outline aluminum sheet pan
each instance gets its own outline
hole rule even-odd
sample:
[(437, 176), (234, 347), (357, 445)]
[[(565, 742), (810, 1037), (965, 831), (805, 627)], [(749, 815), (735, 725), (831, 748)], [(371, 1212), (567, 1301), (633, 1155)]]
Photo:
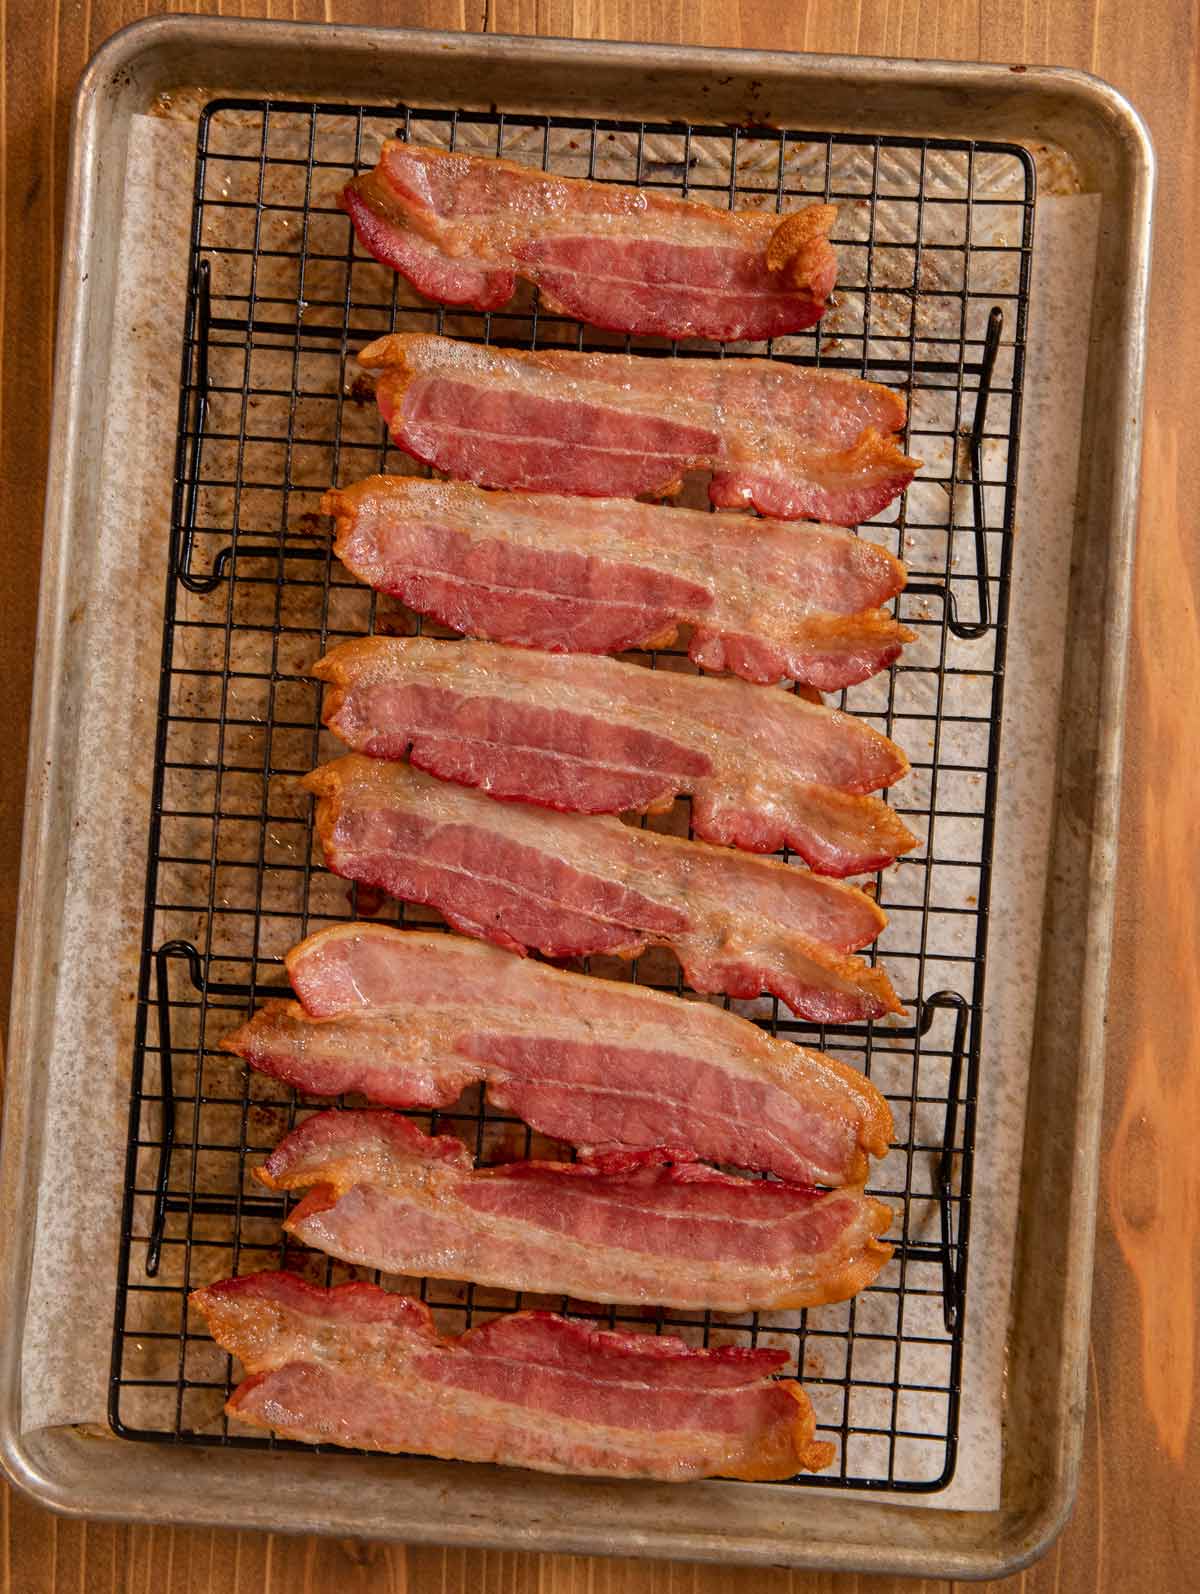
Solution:
[[(139, 23), (107, 44), (83, 77), (74, 126), (31, 754), (29, 797), (1, 1190), (11, 1213), (0, 1278), (0, 1436), (6, 1466), (18, 1483), (52, 1506), (79, 1514), (564, 1550), (990, 1577), (1031, 1560), (1063, 1523), (1073, 1495), (1081, 1445), (1130, 572), (1134, 523), (1153, 155), (1138, 116), (1109, 87), (1078, 73), (917, 63), (174, 18)], [(513, 109), (1048, 142), (1068, 154), (1102, 203), (1076, 534), (1072, 619), (1063, 696), (1061, 787), (1039, 988), (1053, 992), (1053, 1022), (1038, 1023), (1022, 1185), (1001, 1511), (936, 1513), (865, 1499), (719, 1483), (672, 1489), (431, 1464), (416, 1470), (360, 1458), (133, 1446), (67, 1427), (20, 1434), (20, 1361), (34, 1219), (28, 1200), (45, 1147), (38, 1041), (57, 1005), (63, 873), (76, 779), (69, 684), (85, 663), (68, 620), (88, 586), (87, 543), (110, 353), (114, 251), (130, 122), (166, 90), (488, 105), (501, 75)]]

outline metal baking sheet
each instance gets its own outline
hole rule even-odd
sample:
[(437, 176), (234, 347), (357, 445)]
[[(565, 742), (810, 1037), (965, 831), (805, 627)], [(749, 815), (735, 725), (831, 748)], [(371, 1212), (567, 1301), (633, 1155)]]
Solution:
[[(974, 1572), (980, 1576), (1026, 1552), (1049, 1531), (1067, 1499), (1078, 1446), (1077, 1423), (1068, 1410), (1061, 1412), (1059, 1464), (1039, 1474), (1052, 1483), (1038, 1491), (1028, 1468), (1039, 1443), (1053, 1431), (1054, 1408), (1029, 1411), (1028, 1433), (1014, 1423), (1021, 1408), (1015, 1390), (1009, 1406), (1009, 1460), (1004, 1509), (999, 1515), (977, 1514), (973, 1534), (957, 1539), (949, 1523), (914, 1517), (902, 1507), (875, 1505), (862, 1518), (851, 1502), (812, 1498), (784, 1508), (761, 1497), (771, 1491), (717, 1484), (689, 1491), (638, 1490), (637, 1502), (605, 1485), (583, 1480), (522, 1479), (518, 1489), (507, 1474), (493, 1473), (484, 1482), (466, 1469), (431, 1465), (399, 1477), (395, 1466), (333, 1456), (318, 1457), (325, 1509), (346, 1489), (347, 1515), (339, 1518), (304, 1496), (309, 1458), (291, 1454), (270, 1456), (273, 1499), (269, 1510), (244, 1500), (232, 1516), (222, 1508), (223, 1483), (241, 1478), (246, 1457), (206, 1454), (207, 1490), (198, 1492), (187, 1482), (196, 1465), (175, 1449), (150, 1461), (158, 1486), (150, 1512), (179, 1520), (205, 1518), (301, 1527), (323, 1522), (339, 1532), (384, 1532), (404, 1537), (437, 1536), (472, 1542), (536, 1543), (546, 1547), (790, 1561), (800, 1564), (889, 1565), (906, 1570)], [(389, 78), (392, 93), (405, 73), (420, 86), (423, 103), (469, 104), (488, 62), (507, 61), (506, 82), (515, 104), (528, 103), (542, 109), (583, 109), (593, 115), (638, 115), (660, 119), (732, 120), (763, 119), (753, 105), (754, 94), (765, 82), (773, 89), (772, 119), (790, 125), (845, 127), (845, 106), (835, 113), (836, 81), (859, 74), (867, 100), (879, 63), (834, 63), (804, 58), (743, 56), (733, 53), (634, 50), (646, 70), (622, 74), (630, 59), (622, 46), (575, 46), (537, 41), (453, 40), (454, 62), (450, 71), (445, 37), (433, 35), (365, 34), (344, 30), (316, 30), (329, 49), (320, 72), (297, 71), (302, 59), (289, 54), (294, 40), (314, 30), (267, 26), (264, 34), (279, 45), (271, 59), (269, 83), (261, 80), (264, 69), (250, 65), (260, 26), (193, 23), (147, 24), (108, 46), (111, 57), (126, 54), (106, 75), (103, 57), (92, 68), (83, 88), (77, 154), (95, 159), (98, 124), (117, 109), (108, 137), (117, 141), (132, 112), (145, 108), (147, 90), (196, 82), (219, 83), (234, 92), (315, 95), (336, 84), (338, 97), (378, 92), (371, 75), (378, 58), (365, 45), (385, 39), (396, 54)], [(1137, 153), (1137, 123), (1106, 90), (1083, 86), (1068, 74), (1029, 74), (1039, 81), (1018, 87), (998, 69), (954, 69), (957, 77), (975, 75), (980, 92), (971, 103), (995, 100), (988, 126), (959, 108), (952, 117), (945, 114), (949, 82), (930, 79), (930, 69), (888, 67), (888, 83), (902, 85), (887, 116), (867, 121), (856, 98), (852, 132), (892, 130), (961, 136), (1019, 138), (1035, 124), (1041, 137), (1051, 135), (1103, 184), (1122, 175), (1109, 159), (1122, 144), (1117, 134), (1124, 130), (1127, 156)], [(13, 1423), (8, 1453), (16, 1474), (31, 1483), (37, 1469), (33, 1452), (57, 1447), (41, 1477), (40, 1494), (61, 1497), (64, 1468), (73, 1468), (77, 1509), (132, 1514), (110, 1486), (115, 1473), (138, 1464), (106, 1447), (103, 1460), (88, 1466), (72, 1449), (72, 1434), (48, 1433), (17, 1441)], [(1073, 1299), (1062, 1298), (1064, 1333), (1060, 1356), (1047, 1366), (1045, 1323), (1029, 1342), (1038, 1346), (1038, 1375), (1052, 1392), (1056, 1376), (1065, 1391), (1079, 1376), (1078, 1346), (1066, 1332), (1068, 1306), (1077, 1333), (1081, 1293), (1086, 1287), (1075, 1274)], [(1104, 979), (1108, 871), (1087, 883), (1081, 875), (1072, 907), (1086, 917), (1089, 890), (1096, 907), (1089, 927), (1095, 942), (1088, 977)], [(716, 118), (703, 67), (717, 60), (742, 98), (739, 117), (718, 105)], [(1090, 1079), (1099, 1064), (1082, 1010), (1078, 1027), (1064, 1035), (1080, 1073)], [(1095, 1098), (1086, 1091), (1068, 1091), (1058, 1104), (1057, 1133), (1087, 1106), (1092, 1113), (1079, 1130), (1095, 1132)], [(1147, 172), (1138, 177), (1136, 160), (1125, 174), (1132, 211), (1145, 219)], [(1082, 1254), (1086, 1261), (1091, 1243), (1090, 1222), (1086, 1232), (1071, 1233), (1070, 1269), (1064, 1264), (1061, 1282), (1065, 1290)], [(563, 86), (580, 81), (566, 69), (585, 54), (596, 90), (583, 99)], [(1092, 434), (1084, 451), (1089, 482), (1114, 464)], [(1122, 633), (1124, 589), (1119, 579), (1108, 594), (1107, 634)], [(440, 1487), (439, 1479), (453, 1487), (449, 1510), (444, 1500), (431, 1529), (427, 1490)], [(1038, 1224), (1039, 1195), (1025, 1191), (1022, 1213), (1022, 1237)], [(1125, 567), (1128, 525), (1114, 525), (1111, 539), (1118, 575)], [(1101, 780), (1094, 794), (1110, 840), (1113, 791)], [(1103, 746), (1092, 749), (1091, 767), (1096, 770), (1111, 752), (1116, 731), (1111, 728)], [(209, 49), (209, 67), (191, 77), (188, 51)], [(73, 280), (65, 309), (84, 313), (86, 296)], [(1019, 1349), (1024, 1289), (1019, 1286), (1013, 1350)], [(1033, 1278), (1044, 1310), (1050, 1284), (1039, 1268)], [(1126, 333), (1139, 321), (1133, 299), (1124, 306)], [(1064, 1045), (1063, 1029), (1039, 1037), (1043, 1047)], [(95, 328), (84, 352), (90, 362), (103, 342)], [(59, 381), (59, 423), (73, 394)], [(716, 1497), (721, 1500), (721, 1530), (709, 1529)], [(781, 114), (789, 84), (798, 115)], [(1120, 241), (1118, 227), (1103, 239), (1102, 255)], [(89, 259), (82, 272), (93, 279), (104, 262)], [(609, 1511), (616, 1510), (625, 1525), (614, 1537)], [(1090, 1194), (1083, 1188), (1073, 1210), (1086, 1212)], [(1106, 417), (1092, 409), (1091, 432), (1102, 429)], [(86, 428), (75, 431), (78, 453), (86, 451)], [(79, 195), (83, 219), (91, 194), (85, 185)], [(43, 611), (43, 641), (56, 634)], [(1046, 955), (1054, 956), (1063, 942), (1051, 936)], [(13, 1171), (11, 1127), (5, 1177)], [(1127, 374), (1136, 386), (1136, 347)], [(1078, 708), (1070, 681), (1064, 701)], [(476, 1507), (493, 1493), (496, 1507)], [(1098, 300), (1094, 320), (1104, 314), (1104, 297)], [(371, 1498), (377, 1476), (382, 1493), (377, 1501)], [(1057, 97), (1060, 126), (1050, 115)], [(762, 76), (764, 59), (772, 63), (772, 73)], [(1073, 652), (1079, 652), (1084, 640), (1073, 637)], [(29, 927), (29, 913), (23, 917), (22, 938)], [(814, 96), (826, 116), (814, 114)], [(1030, 1123), (1043, 1114), (1035, 1103)], [(18, 1091), (16, 1113), (27, 1099)], [(1061, 1066), (1054, 1084), (1065, 1084)], [(1084, 136), (1091, 122), (1092, 147)], [(26, 890), (37, 889), (27, 874)], [(1097, 386), (1088, 388), (1094, 406)], [(1060, 883), (1055, 904), (1064, 900)], [(661, 70), (647, 76), (651, 63)], [(19, 1294), (9, 1299), (19, 1309)]]

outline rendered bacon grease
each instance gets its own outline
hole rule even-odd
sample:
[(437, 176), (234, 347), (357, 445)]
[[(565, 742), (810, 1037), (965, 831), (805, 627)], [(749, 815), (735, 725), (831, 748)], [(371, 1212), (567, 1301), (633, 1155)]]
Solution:
[(213, 1284), (189, 1296), (218, 1344), (241, 1362), (247, 1374), (224, 1408), (235, 1419), (305, 1442), (513, 1465), (548, 1471), (679, 1481), (710, 1476), (775, 1481), (829, 1465), (834, 1447), (814, 1439), (815, 1421), (810, 1402), (798, 1382), (773, 1377), (790, 1359), (784, 1350), (734, 1348), (698, 1349), (666, 1336), (606, 1332), (548, 1313), (529, 1312), (496, 1318), (457, 1338), (439, 1336), (425, 1304), (362, 1282), (322, 1290), (286, 1273), (261, 1273)]
[(365, 369), (377, 371), (376, 402), (399, 448), (458, 479), (489, 487), (601, 497), (674, 496), (689, 470), (711, 470), (709, 497), (717, 508), (755, 507), (761, 514), (787, 520), (806, 518), (853, 526), (879, 512), (903, 490), (919, 466), (896, 441), (906, 419), (905, 398), (891, 389), (844, 374), (765, 359), (672, 358), (550, 350), (524, 353), (423, 334), (391, 334), (368, 345), (358, 356)]
[(598, 1301), (728, 1311), (805, 1308), (848, 1298), (872, 1281), (892, 1253), (878, 1238), (893, 1221), (891, 1209), (853, 1189), (825, 1192), (777, 1182), (731, 1176), (697, 1163), (676, 1162), (660, 1151), (617, 1154), (595, 1163), (518, 1162), (476, 1170), (463, 1142), (451, 1136), (428, 1137), (400, 1113), (344, 1110), (315, 1114), (283, 1140), (256, 1175), (272, 1190), (310, 1190), (284, 1223), (285, 1230), (306, 1244), (348, 1262), (406, 1276), (466, 1279), (492, 1287)]
[(775, 1174), (794, 1183), (845, 1186), (865, 1183), (869, 1156), (885, 1155), (894, 1129), (886, 1100), (859, 1071), (831, 1057), (777, 1038), (731, 1012), (639, 986), (570, 973), (458, 937), (356, 922), (316, 933), (287, 954), (288, 976), (302, 1004), (270, 1001), (222, 1044), (258, 1070), (318, 1096), (359, 1090), (372, 1101), (395, 1107), (449, 1107), (467, 1087), (485, 1082), (492, 1105), (587, 1153), (677, 1147), (682, 1157)]
[(343, 877), (437, 909), (452, 927), (522, 955), (531, 948), (557, 959), (599, 953), (632, 956), (654, 943), (675, 951), (691, 989), (746, 998), (773, 993), (796, 1012), (817, 1022), (845, 1023), (903, 1010), (884, 971), (851, 954), (877, 937), (887, 919), (867, 894), (792, 865), (630, 827), (611, 817), (562, 814), (492, 800), (477, 792), (427, 776), (407, 765), (350, 754), (315, 771), (302, 783), (319, 796), (315, 818), (327, 869)]
[(376, 259), (400, 272), (427, 298), (486, 311), (508, 303), (520, 278), (539, 284), (542, 309), (622, 332), (678, 338), (754, 340), (800, 331), (820, 319), (834, 284), (837, 259), (827, 237), (836, 217), (836, 206), (812, 203), (785, 217), (760, 211), (722, 209), (643, 188), (551, 175), (511, 161), (387, 141), (375, 168), (348, 183), (339, 199), (363, 245)]
[(468, 484), (389, 476), (375, 476), (325, 495), (321, 508), (336, 519), (335, 553), (354, 574), (423, 614), (472, 637), (555, 652), (606, 653), (671, 644), (680, 623), (693, 626), (688, 652), (696, 665), (766, 684), (787, 678), (826, 692), (861, 682), (893, 663), (912, 634), (881, 606), (905, 586), (905, 568), (881, 547), (837, 528), (607, 499), (487, 492)]
[(376, 758), (403, 759), (438, 777), (482, 789), (494, 797), (580, 813), (662, 811), (678, 794), (691, 794), (691, 827), (699, 839), (761, 853), (790, 847), (818, 872), (841, 877), (881, 868), (916, 845), (916, 839), (890, 807), (869, 793), (897, 782), (910, 768), (901, 749), (863, 721), (781, 690), (657, 670), (600, 657), (538, 653), (479, 642), (373, 637), (341, 644), (312, 668), (326, 682), (323, 721), (350, 748)]

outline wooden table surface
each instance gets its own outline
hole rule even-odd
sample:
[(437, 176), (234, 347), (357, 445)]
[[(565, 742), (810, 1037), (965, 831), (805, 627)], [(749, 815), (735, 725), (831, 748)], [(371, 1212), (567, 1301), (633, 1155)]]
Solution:
[[(605, 38), (1067, 65), (1100, 73), (1127, 94), (1149, 120), (1160, 162), (1140, 548), (1136, 598), (1103, 1175), (1083, 1481), (1073, 1522), (1041, 1564), (1003, 1586), (1036, 1594), (1171, 1594), (1195, 1586), (1200, 1550), (1200, 1422), (1196, 1408), (1200, 1167), (1193, 1145), (1200, 1126), (1200, 919), (1193, 881), (1200, 833), (1193, 775), (1200, 766), (1200, 623), (1198, 619), (1200, 454), (1181, 421), (1200, 386), (1200, 259), (1193, 239), (1200, 219), (1200, 2), (1157, 0), (1144, 21), (1116, 0), (1022, 0), (694, 0), (225, 0), (185, 0), (180, 6), (130, 0), (0, 0), (4, 76), (0, 88), (0, 439), (0, 548), (5, 614), (0, 640), (5, 778), (0, 783), (0, 992), (9, 988), (54, 333), (54, 316), (70, 96), (88, 56), (117, 28), (148, 12), (171, 10)], [(912, 1586), (895, 1580), (397, 1546), (61, 1523), (0, 1486), (0, 1594), (120, 1591), (141, 1594), (255, 1594), (407, 1590), (427, 1594), (717, 1594), (816, 1594), (816, 1590), (879, 1594)]]

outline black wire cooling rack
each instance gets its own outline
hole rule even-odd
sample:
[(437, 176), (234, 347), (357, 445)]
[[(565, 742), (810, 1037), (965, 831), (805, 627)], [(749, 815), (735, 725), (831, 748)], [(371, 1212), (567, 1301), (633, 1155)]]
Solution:
[[(199, 124), (166, 601), (126, 1187), (112, 1358), (110, 1424), (124, 1438), (208, 1445), (273, 1445), (222, 1416), (234, 1369), (186, 1306), (187, 1291), (225, 1275), (286, 1264), (324, 1282), (362, 1274), (281, 1239), (285, 1199), (264, 1195), (249, 1173), (310, 1104), (219, 1051), (219, 1039), (282, 982), (282, 952), (321, 925), (366, 914), (426, 925), (437, 916), (387, 903), (324, 872), (314, 854), (309, 805), (294, 782), (329, 754), (309, 666), (330, 644), (370, 630), (418, 631), (417, 617), (360, 587), (334, 560), (318, 497), (330, 483), (414, 466), (390, 445), (353, 357), (384, 330), (429, 330), (520, 347), (623, 348), (669, 356), (730, 351), (608, 336), (540, 311), (535, 290), (486, 315), (427, 306), (357, 247), (335, 195), (390, 135), (735, 204), (788, 209), (808, 197), (839, 203), (837, 304), (812, 332), (740, 351), (846, 369), (905, 389), (910, 409), (908, 448), (926, 462), (910, 491), (867, 532), (906, 560), (911, 578), (898, 611), (919, 636), (893, 670), (841, 695), (844, 704), (902, 743), (914, 771), (890, 797), (926, 844), (874, 882), (890, 921), (878, 948), (908, 1009), (903, 1021), (823, 1030), (782, 1015), (774, 999), (733, 1005), (769, 1028), (846, 1056), (867, 1071), (892, 1104), (898, 1135), (871, 1188), (896, 1209), (896, 1259), (856, 1301), (805, 1312), (751, 1316), (601, 1309), (448, 1283), (409, 1281), (452, 1332), (513, 1306), (537, 1304), (705, 1343), (783, 1344), (812, 1396), (822, 1436), (837, 1442), (834, 1468), (797, 1484), (931, 1492), (950, 1482), (956, 1454), (973, 1150), (1021, 394), (1034, 210), (1034, 165), (1023, 148), (996, 144), (273, 101), (216, 100)], [(466, 1096), (455, 1111), (417, 1117), (427, 1128), (458, 1131), (484, 1159), (544, 1153), (550, 1143)], [(684, 992), (672, 958), (649, 953), (628, 967), (593, 958), (590, 970)]]

